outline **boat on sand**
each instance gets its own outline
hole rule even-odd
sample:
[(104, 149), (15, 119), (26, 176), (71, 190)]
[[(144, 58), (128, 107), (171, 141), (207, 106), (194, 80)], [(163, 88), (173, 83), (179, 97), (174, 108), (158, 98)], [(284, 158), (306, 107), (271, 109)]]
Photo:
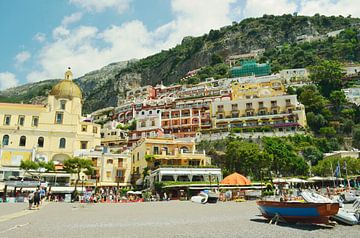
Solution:
[(263, 216), (268, 219), (272, 219), (276, 217), (281, 219), (289, 223), (300, 223), (323, 224), (329, 224), (329, 218), (334, 215), (338, 213), (339, 209), (339, 203), (307, 203), (288, 201), (265, 201), (261, 200), (256, 202)]

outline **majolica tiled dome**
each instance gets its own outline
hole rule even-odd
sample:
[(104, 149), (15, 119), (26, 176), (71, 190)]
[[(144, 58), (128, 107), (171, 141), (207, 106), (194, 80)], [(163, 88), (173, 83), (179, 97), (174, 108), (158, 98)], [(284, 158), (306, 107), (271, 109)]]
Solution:
[(52, 95), (58, 98), (70, 98), (77, 97), (81, 99), (82, 99), (82, 92), (78, 85), (75, 84), (72, 80), (73, 75), (70, 69), (65, 72), (65, 78), (53, 87), (50, 93), (50, 95)]

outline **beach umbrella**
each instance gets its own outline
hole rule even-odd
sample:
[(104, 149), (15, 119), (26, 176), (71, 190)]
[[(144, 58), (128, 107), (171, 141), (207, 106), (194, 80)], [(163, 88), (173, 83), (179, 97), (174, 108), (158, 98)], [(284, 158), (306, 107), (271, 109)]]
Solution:
[(274, 180), (273, 178), (273, 183), (286, 183), (289, 182), (285, 179), (281, 178), (275, 178)]
[(322, 181), (326, 179), (325, 178), (317, 176), (313, 177), (308, 178), (308, 181), (316, 181), (314, 182), (318, 181)]
[(220, 184), (227, 185), (250, 185), (251, 183), (251, 181), (244, 176), (236, 172), (224, 178), (220, 183)]

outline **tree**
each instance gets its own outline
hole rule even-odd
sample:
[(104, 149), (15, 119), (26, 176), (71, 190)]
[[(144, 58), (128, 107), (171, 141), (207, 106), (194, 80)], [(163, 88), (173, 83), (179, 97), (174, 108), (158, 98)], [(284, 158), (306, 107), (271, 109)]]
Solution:
[(310, 79), (318, 85), (322, 94), (326, 97), (330, 96), (331, 92), (338, 90), (342, 88), (342, 82), (341, 80), (344, 75), (341, 64), (340, 63), (336, 61), (323, 60), (319, 62), (318, 63), (318, 64), (309, 68), (310, 74)]
[(324, 109), (328, 102), (320, 93), (317, 88), (313, 85), (309, 85), (298, 89), (299, 95), (299, 100), (305, 107), (307, 111), (307, 112), (311, 112), (318, 113), (322, 111)]
[(357, 158), (346, 157), (342, 158), (340, 157), (332, 157), (319, 161), (318, 165), (314, 166), (312, 170), (316, 175), (325, 176), (333, 176), (334, 174), (335, 169), (338, 164), (340, 165), (340, 171), (343, 178), (346, 174), (345, 167), (345, 160), (346, 162), (346, 167), (348, 175), (356, 175), (360, 173), (360, 160), (356, 159)]
[(339, 113), (342, 105), (345, 103), (346, 103), (346, 97), (343, 91), (332, 91), (329, 98), (331, 102), (336, 113)]
[(352, 142), (352, 146), (358, 149), (360, 149), (360, 128), (358, 127), (353, 130)]
[(211, 60), (211, 65), (215, 65), (221, 63), (223, 63), (224, 62), (222, 57), (219, 55), (215, 53), (213, 55), (212, 53)]
[(94, 170), (93, 165), (91, 160), (76, 157), (74, 158), (66, 159), (64, 162), (64, 169), (67, 173), (76, 174), (77, 174), (77, 178), (75, 182), (75, 187), (74, 191), (77, 191), (77, 187), (78, 183), (80, 180), (80, 173), (83, 172), (87, 175), (89, 175), (93, 174)]
[(26, 170), (24, 171), (39, 180), (42, 172), (46, 172), (55, 171), (55, 166), (53, 162), (52, 161), (46, 162), (38, 162), (30, 160), (22, 160), (20, 164), (20, 169)]
[(316, 165), (318, 162), (319, 161), (323, 159), (323, 154), (319, 149), (314, 146), (308, 146), (303, 149), (302, 154), (304, 158), (306, 161), (310, 161), (312, 166)]
[(319, 133), (321, 134), (327, 138), (331, 138), (335, 136), (336, 134), (336, 130), (332, 127), (322, 127), (321, 129), (320, 127)]

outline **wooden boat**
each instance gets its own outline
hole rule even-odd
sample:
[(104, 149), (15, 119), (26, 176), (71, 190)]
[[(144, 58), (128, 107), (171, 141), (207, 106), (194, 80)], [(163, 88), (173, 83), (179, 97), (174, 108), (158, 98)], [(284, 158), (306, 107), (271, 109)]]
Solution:
[(287, 222), (292, 223), (301, 223), (324, 224), (329, 224), (329, 217), (334, 215), (338, 213), (339, 209), (339, 203), (310, 203), (294, 202), (264, 201), (256, 201), (262, 214), (266, 218), (271, 219), (277, 216)]

